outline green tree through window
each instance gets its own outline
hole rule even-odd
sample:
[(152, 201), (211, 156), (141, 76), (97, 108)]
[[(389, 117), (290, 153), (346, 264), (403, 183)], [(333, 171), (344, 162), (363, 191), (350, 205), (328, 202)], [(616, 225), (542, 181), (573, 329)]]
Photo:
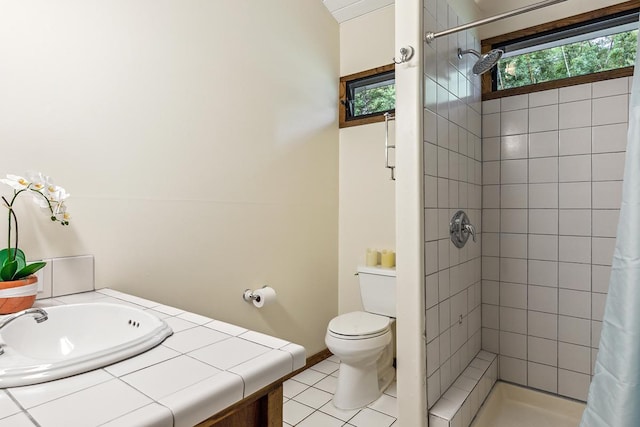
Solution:
[(395, 85), (393, 82), (390, 84), (373, 88), (362, 87), (363, 90), (356, 90), (353, 101), (354, 103), (354, 116), (359, 116), (387, 111), (395, 109)]
[(506, 58), (499, 61), (497, 69), (497, 89), (501, 90), (544, 82), (631, 66), (635, 64), (638, 30), (633, 30), (612, 35), (536, 51)]

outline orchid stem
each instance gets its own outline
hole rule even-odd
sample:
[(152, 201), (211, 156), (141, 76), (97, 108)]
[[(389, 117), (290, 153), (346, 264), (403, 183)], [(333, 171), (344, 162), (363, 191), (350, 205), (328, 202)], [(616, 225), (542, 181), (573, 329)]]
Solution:
[(15, 247), (13, 255), (13, 260), (14, 262), (17, 256), (18, 246), (18, 224), (17, 217), (13, 209), (11, 209), (10, 212), (10, 216), (12, 215), (14, 220), (15, 228)]
[(2, 196), (2, 198), (6, 205), (9, 211), (8, 214), (8, 233), (7, 240), (8, 238), (7, 247), (9, 250), (9, 257), (11, 254), (10, 255), (11, 241), (11, 217), (12, 207), (4, 196)]

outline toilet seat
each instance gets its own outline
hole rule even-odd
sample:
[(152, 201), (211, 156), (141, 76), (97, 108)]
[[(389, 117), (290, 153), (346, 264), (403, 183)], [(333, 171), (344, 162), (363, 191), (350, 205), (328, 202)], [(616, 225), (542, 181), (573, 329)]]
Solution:
[(344, 314), (336, 317), (329, 322), (328, 328), (328, 332), (337, 338), (346, 339), (364, 339), (376, 337), (384, 334), (388, 332), (391, 321), (389, 317), (358, 311)]

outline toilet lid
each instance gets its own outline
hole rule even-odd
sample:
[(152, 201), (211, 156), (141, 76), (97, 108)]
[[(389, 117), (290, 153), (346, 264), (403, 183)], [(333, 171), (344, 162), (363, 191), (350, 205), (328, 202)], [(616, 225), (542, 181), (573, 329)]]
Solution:
[(334, 333), (347, 336), (361, 336), (375, 334), (384, 331), (389, 327), (390, 321), (389, 317), (358, 311), (344, 314), (332, 319), (329, 324), (328, 329)]

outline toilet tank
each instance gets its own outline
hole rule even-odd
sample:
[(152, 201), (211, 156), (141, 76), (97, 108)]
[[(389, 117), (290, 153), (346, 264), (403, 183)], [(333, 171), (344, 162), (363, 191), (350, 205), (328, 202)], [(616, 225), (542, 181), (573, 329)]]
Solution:
[(377, 267), (359, 266), (358, 273), (361, 296), (364, 309), (367, 312), (396, 318), (396, 273), (395, 269)]

